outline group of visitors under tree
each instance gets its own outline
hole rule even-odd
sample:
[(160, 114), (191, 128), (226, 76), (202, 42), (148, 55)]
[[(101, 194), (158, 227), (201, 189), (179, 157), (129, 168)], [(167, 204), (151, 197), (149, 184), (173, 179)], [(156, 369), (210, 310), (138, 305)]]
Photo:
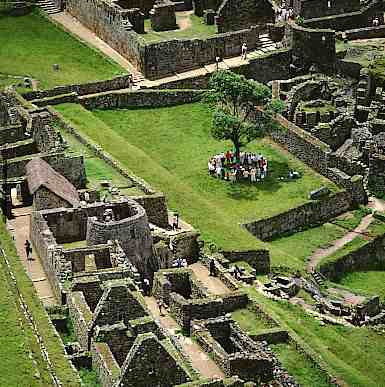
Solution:
[(267, 160), (260, 154), (245, 152), (240, 152), (239, 160), (235, 153), (228, 150), (226, 153), (219, 154), (209, 159), (208, 164), (208, 170), (210, 175), (225, 180), (233, 182), (240, 181), (249, 181), (252, 183), (263, 180), (267, 176), (268, 164)]

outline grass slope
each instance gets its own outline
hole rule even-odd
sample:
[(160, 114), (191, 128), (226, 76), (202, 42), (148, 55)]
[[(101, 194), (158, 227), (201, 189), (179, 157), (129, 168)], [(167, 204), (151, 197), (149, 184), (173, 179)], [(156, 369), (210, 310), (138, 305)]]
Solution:
[[(35, 11), (27, 16), (15, 17), (0, 15), (0, 73), (15, 75), (28, 75), (40, 81), (39, 88), (45, 88), (74, 83), (81, 83), (111, 78), (125, 72), (118, 65), (110, 61), (100, 53), (90, 48), (56, 26)], [(52, 65), (56, 63), (60, 65), (60, 71), (53, 71)]]
[[(326, 366), (331, 374), (335, 375), (349, 386), (381, 387), (385, 385), (385, 380), (383, 370), (385, 355), (385, 337), (368, 328), (350, 328), (338, 326), (321, 326), (318, 321), (303, 311), (301, 307), (283, 301), (279, 302), (270, 300), (257, 293), (254, 288), (245, 288), (253, 300), (257, 302), (278, 320), (283, 328), (300, 337), (307, 346), (313, 351), (313, 355)], [(303, 385), (313, 386), (312, 383)]]
[[(2, 285), (0, 289), (0, 386), (47, 386), (53, 384), (47, 372), (45, 362), (41, 355), (40, 350), (32, 331), (22, 314), (15, 308), (16, 292), (4, 270), (3, 261), (0, 261), (0, 278)], [(63, 348), (44, 308), (37, 296), (34, 288), (17, 254), (12, 238), (4, 224), (0, 221), (0, 234), (1, 248), (4, 249), (17, 282), (17, 286), (25, 301), (36, 323), (50, 357), (51, 362), (59, 379), (65, 387), (79, 386), (77, 374), (70, 365)], [(33, 357), (36, 361), (36, 365), (31, 365), (31, 361), (28, 356), (29, 352), (33, 352)], [(19, 323), (14, 321), (19, 317), (25, 333), (22, 332)], [(38, 370), (40, 377), (35, 379), (36, 370)]]
[[(194, 104), (158, 109), (143, 109), (88, 112), (78, 105), (66, 104), (56, 107), (60, 112), (84, 133), (97, 143), (101, 144), (105, 149), (135, 173), (150, 182), (153, 186), (167, 194), (170, 208), (180, 211), (182, 217), (200, 229), (204, 239), (213, 241), (219, 246), (225, 249), (249, 249), (266, 246), (236, 225), (243, 222), (270, 216), (307, 202), (308, 191), (325, 184), (335, 190), (335, 186), (309, 169), (296, 159), (284, 153), (266, 140), (251, 144), (250, 149), (261, 153), (269, 159), (270, 178), (262, 184), (253, 185), (243, 184), (235, 185), (209, 177), (207, 173), (207, 161), (210, 156), (226, 149), (229, 143), (216, 141), (210, 137), (211, 115), (202, 104)], [(278, 178), (287, 174), (289, 168), (297, 169), (305, 175), (299, 181), (282, 182)]]
[(383, 301), (385, 300), (385, 271), (368, 271), (366, 272), (360, 272), (346, 273), (341, 279), (339, 283), (343, 286), (350, 289), (354, 292), (357, 292), (369, 295), (376, 295), (380, 296)]

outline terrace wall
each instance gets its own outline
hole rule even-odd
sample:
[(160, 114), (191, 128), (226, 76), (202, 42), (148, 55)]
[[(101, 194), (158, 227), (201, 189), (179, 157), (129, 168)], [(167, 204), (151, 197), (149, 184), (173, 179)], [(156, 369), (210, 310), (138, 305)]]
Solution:
[(197, 101), (202, 95), (202, 91), (196, 90), (150, 90), (128, 91), (114, 91), (96, 94), (79, 98), (79, 102), (88, 109), (109, 109), (135, 107), (155, 107), (170, 106)]
[(361, 247), (351, 252), (347, 251), (345, 255), (342, 256), (334, 261), (327, 261), (324, 263), (320, 262), (319, 269), (321, 273), (332, 281), (338, 282), (344, 274), (348, 272), (385, 270), (385, 234), (379, 236), (372, 241), (365, 244)]
[(295, 232), (306, 226), (323, 223), (349, 210), (352, 204), (352, 198), (348, 192), (342, 191), (335, 194), (322, 200), (310, 202), (298, 207), (282, 213), (270, 218), (264, 219), (242, 225), (252, 234), (262, 240), (267, 240), (289, 233)]

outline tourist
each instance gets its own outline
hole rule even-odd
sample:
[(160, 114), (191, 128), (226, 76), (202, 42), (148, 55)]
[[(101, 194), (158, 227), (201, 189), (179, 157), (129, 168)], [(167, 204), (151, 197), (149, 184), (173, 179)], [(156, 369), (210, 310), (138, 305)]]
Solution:
[(243, 43), (242, 47), (241, 48), (241, 59), (246, 60), (247, 58), (247, 49), (248, 51), (246, 43)]
[(214, 159), (210, 159), (208, 163), (208, 167), (209, 173), (211, 176), (215, 174), (216, 166), (215, 168), (215, 163)]
[(211, 259), (209, 265), (210, 276), (214, 276), (214, 277), (216, 276), (216, 272), (215, 263), (214, 259)]
[(163, 305), (163, 301), (160, 299), (158, 299), (157, 302), (158, 307), (160, 315), (160, 316), (164, 316), (163, 309), (162, 311)]
[(257, 170), (254, 166), (250, 171), (250, 175), (251, 183), (255, 183), (256, 181)]
[(150, 294), (150, 283), (148, 279), (149, 278), (144, 278), (143, 281), (142, 288), (143, 286), (143, 291), (145, 296), (149, 296)]
[(29, 240), (26, 240), (25, 245), (25, 247), (26, 257), (28, 261), (32, 261), (34, 260), (31, 255), (32, 251), (32, 249), (31, 244)]
[(174, 213), (172, 227), (173, 231), (175, 231), (179, 229), (179, 215), (178, 213)]
[(372, 22), (372, 26), (375, 27), (379, 26), (379, 19), (376, 17), (375, 17)]

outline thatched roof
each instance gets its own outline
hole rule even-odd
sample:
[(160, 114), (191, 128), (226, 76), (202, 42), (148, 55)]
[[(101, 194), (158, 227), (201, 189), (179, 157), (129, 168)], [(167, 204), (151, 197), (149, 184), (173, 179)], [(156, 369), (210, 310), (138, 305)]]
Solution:
[(75, 187), (63, 176), (57, 172), (45, 161), (39, 158), (35, 158), (28, 162), (26, 166), (28, 186), (31, 194), (34, 194), (39, 188), (44, 187), (73, 206), (76, 206), (80, 201), (79, 195)]

